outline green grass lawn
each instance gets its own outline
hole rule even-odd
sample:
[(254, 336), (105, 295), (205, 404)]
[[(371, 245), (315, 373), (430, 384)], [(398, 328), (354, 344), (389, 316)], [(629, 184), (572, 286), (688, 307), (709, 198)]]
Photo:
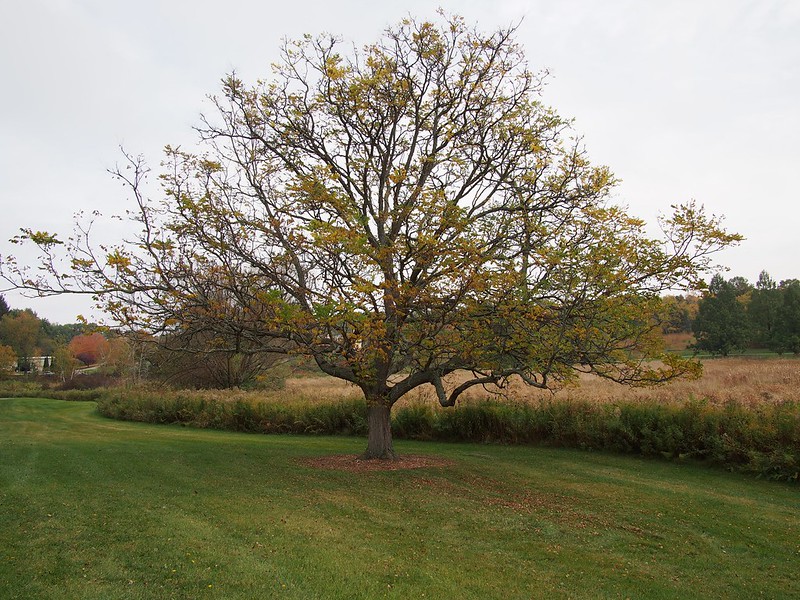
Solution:
[(575, 451), (465, 444), (395, 443), (399, 453), (436, 454), (454, 461), (454, 466), (357, 474), (303, 466), (302, 457), (362, 451), (365, 440), (347, 438), (249, 435), (106, 420), (95, 413), (94, 404), (33, 399), (0, 400), (0, 599), (255, 598), (781, 598), (800, 597), (800, 489), (702, 467)]

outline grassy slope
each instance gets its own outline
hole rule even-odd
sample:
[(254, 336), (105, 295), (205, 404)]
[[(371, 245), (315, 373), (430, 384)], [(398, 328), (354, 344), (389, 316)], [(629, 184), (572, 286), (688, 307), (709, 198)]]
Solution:
[(19, 399), (0, 401), (0, 598), (382, 598), (551, 598), (689, 598), (800, 597), (800, 494), (796, 488), (697, 467), (575, 451), (460, 444), (397, 443), (400, 452), (433, 453), (455, 460), (455, 467), (357, 474), (312, 469), (297, 463), (301, 456), (358, 452), (365, 442), (357, 439), (248, 435), (110, 421), (97, 416), (91, 403)]

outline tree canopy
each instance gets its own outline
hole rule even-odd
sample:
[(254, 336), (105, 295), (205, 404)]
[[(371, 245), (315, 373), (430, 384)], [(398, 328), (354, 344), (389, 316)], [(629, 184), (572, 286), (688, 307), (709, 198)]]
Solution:
[[(93, 245), (85, 225), (65, 246), (54, 234), (25, 229), (17, 241), (37, 244), (43, 251), (43, 275), (34, 276), (6, 260), (5, 272), (17, 285), (44, 293), (81, 292), (99, 295), (103, 308), (121, 323), (158, 334), (218, 333), (221, 340), (247, 340), (246, 347), (311, 356), (324, 372), (354, 383), (364, 392), (370, 418), (367, 457), (392, 457), (389, 412), (395, 401), (422, 384), (433, 384), (442, 405), (451, 405), (472, 385), (504, 385), (512, 376), (542, 388), (563, 384), (581, 370), (629, 384), (652, 384), (697, 371), (697, 364), (662, 354), (656, 314), (662, 291), (698, 288), (714, 251), (739, 240), (693, 202), (677, 207), (661, 221), (662, 239), (647, 237), (644, 223), (610, 201), (616, 181), (609, 168), (592, 165), (567, 121), (540, 101), (545, 75), (530, 70), (511, 27), (484, 34), (457, 17), (442, 15), (435, 22), (407, 19), (386, 30), (375, 43), (354, 51), (329, 34), (286, 42), (270, 79), (248, 86), (233, 73), (224, 79), (213, 113), (202, 118), (199, 151), (167, 147), (159, 199), (150, 200), (145, 183), (149, 171), (141, 158), (126, 155), (127, 163), (115, 173), (132, 191), (139, 236), (112, 249)], [(470, 375), (460, 385), (447, 388), (443, 378), (458, 370)], [(62, 248), (71, 259), (69, 270), (58, 267)]]

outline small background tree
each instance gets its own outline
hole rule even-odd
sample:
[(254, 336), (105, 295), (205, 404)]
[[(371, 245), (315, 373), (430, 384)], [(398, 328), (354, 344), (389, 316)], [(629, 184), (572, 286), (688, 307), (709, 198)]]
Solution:
[(55, 348), (51, 365), (51, 369), (63, 384), (73, 380), (77, 370), (81, 363), (73, 354), (69, 348), (63, 344)]
[(13, 348), (7, 345), (0, 345), (0, 377), (4, 377), (9, 375), (16, 369), (18, 358)]
[(69, 350), (75, 358), (87, 366), (96, 365), (104, 361), (109, 352), (109, 343), (103, 333), (95, 332), (90, 334), (80, 334), (72, 338), (68, 345)]
[(283, 355), (275, 352), (263, 352), (261, 346), (252, 344), (240, 339), (238, 345), (216, 334), (197, 334), (191, 335), (178, 333), (163, 336), (151, 347), (148, 357), (151, 364), (150, 376), (176, 386), (195, 388), (237, 388), (254, 386), (259, 382), (271, 381), (272, 386), (279, 385), (280, 380), (274, 373), (276, 365), (283, 361)]

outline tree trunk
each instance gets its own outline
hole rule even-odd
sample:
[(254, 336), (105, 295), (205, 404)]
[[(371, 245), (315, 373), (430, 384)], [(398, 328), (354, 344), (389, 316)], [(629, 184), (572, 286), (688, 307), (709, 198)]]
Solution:
[(370, 460), (373, 459), (396, 459), (397, 457), (392, 445), (391, 424), (390, 418), (391, 406), (387, 406), (381, 403), (368, 403), (368, 443), (366, 451), (362, 456), (362, 459)]

